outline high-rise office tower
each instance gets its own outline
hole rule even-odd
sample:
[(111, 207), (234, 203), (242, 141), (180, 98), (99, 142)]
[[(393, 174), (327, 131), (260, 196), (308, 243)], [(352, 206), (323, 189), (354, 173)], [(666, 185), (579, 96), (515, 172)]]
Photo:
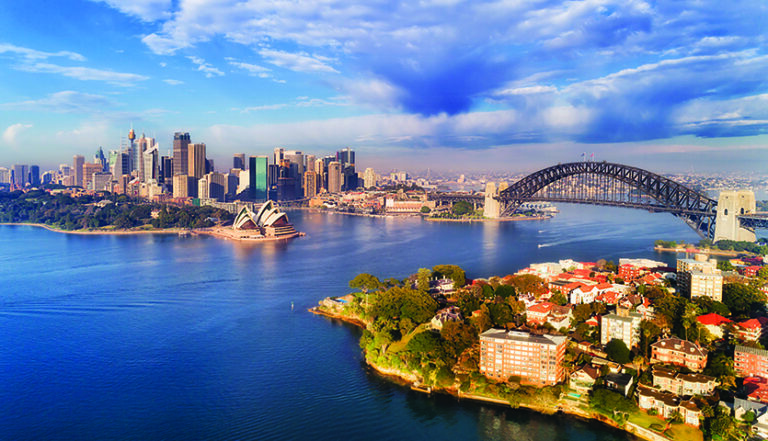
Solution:
[(94, 163), (98, 163), (102, 165), (102, 171), (106, 172), (107, 171), (109, 170), (109, 163), (106, 158), (103, 151), (102, 147), (100, 146), (94, 156)]
[(329, 193), (340, 193), (342, 185), (342, 174), (341, 165), (339, 161), (333, 161), (328, 164), (328, 186), (327, 188)]
[(156, 145), (152, 145), (142, 153), (142, 164), (140, 178), (142, 182), (148, 182), (152, 180), (158, 181), (159, 173), (158, 148)]
[(134, 159), (137, 165), (138, 175), (141, 181), (145, 183), (148, 178), (144, 179), (146, 174), (144, 167), (146, 163), (144, 157), (147, 151), (155, 146), (155, 140), (152, 138), (147, 138), (143, 133), (138, 141)]
[(233, 157), (233, 168), (238, 169), (245, 170), (247, 166), (245, 162), (245, 154), (243, 153), (236, 153)]
[(24, 188), (28, 181), (28, 166), (15, 164), (12, 168), (11, 184), (14, 189), (19, 189)]
[(10, 184), (11, 182), (11, 170), (8, 169), (4, 167), (0, 167), (0, 184)]
[(39, 166), (35, 165), (31, 165), (29, 169), (29, 182), (33, 187), (37, 187), (41, 185), (40, 178), (40, 173)]
[(297, 151), (288, 150), (283, 153), (283, 158), (291, 161), (291, 163), (296, 165), (298, 175), (294, 177), (297, 177), (301, 174), (303, 174), (305, 169), (304, 156), (303, 152)]
[(83, 188), (87, 190), (95, 190), (92, 184), (93, 178), (94, 173), (100, 172), (102, 168), (101, 164), (95, 163), (83, 163)]
[(355, 171), (354, 165), (349, 165), (344, 167), (342, 172), (343, 176), (343, 182), (342, 186), (345, 191), (349, 191), (354, 190), (358, 187), (358, 177)]
[(200, 179), (206, 172), (206, 145), (203, 143), (196, 143), (188, 145), (188, 165), (187, 174), (194, 177), (196, 179)]
[(342, 167), (346, 167), (350, 165), (354, 166), (355, 162), (355, 152), (351, 148), (347, 147), (346, 148), (341, 150), (342, 151), (337, 151), (336, 156), (336, 160), (342, 164)]
[(317, 195), (319, 191), (318, 188), (318, 178), (317, 173), (312, 170), (307, 170), (303, 175), (303, 198), (311, 198)]
[(191, 141), (189, 133), (176, 132), (174, 135), (173, 148), (173, 174), (188, 175), (188, 147)]
[(83, 155), (75, 155), (73, 158), (73, 172), (74, 176), (73, 185), (83, 187), (83, 166), (85, 162)]
[(172, 185), (173, 171), (173, 158), (168, 156), (161, 156), (160, 163), (160, 170), (158, 180), (158, 182), (166, 183)]
[(249, 172), (250, 196), (252, 200), (264, 202), (268, 199), (268, 185), (267, 181), (268, 175), (268, 158), (265, 156), (249, 156)]
[(279, 147), (274, 149), (274, 152), (273, 163), (279, 165), (284, 158), (284, 149)]

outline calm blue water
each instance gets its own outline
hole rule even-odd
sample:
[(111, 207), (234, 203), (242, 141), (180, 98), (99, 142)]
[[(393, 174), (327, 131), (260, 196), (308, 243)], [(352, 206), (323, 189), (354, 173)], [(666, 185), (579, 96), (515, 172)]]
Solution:
[(670, 215), (614, 208), (562, 206), (560, 215), (550, 221), (474, 224), (429, 223), (414, 219), (377, 219), (291, 211), (292, 220), (307, 236), (287, 243), (246, 245), (204, 237), (146, 236), (75, 236), (29, 227), (0, 226), (0, 440), (197, 440), (372, 439), (595, 440), (627, 439), (625, 435), (594, 423), (454, 400), (450, 397), (427, 397), (382, 379), (365, 369), (357, 342), (360, 331), (305, 311), (323, 297), (346, 293), (348, 280), (361, 271), (399, 279), (420, 268), (442, 263), (459, 263), (472, 278), (511, 273), (529, 263), (568, 258), (587, 260), (650, 257), (671, 262), (674, 256), (655, 255), (651, 245), (656, 238), (695, 240), (695, 233)]

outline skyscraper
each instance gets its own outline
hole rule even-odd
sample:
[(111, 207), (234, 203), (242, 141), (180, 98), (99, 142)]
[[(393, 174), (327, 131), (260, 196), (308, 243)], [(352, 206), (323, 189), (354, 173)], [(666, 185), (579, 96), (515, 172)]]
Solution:
[(341, 150), (342, 151), (337, 151), (336, 156), (336, 160), (340, 162), (343, 168), (352, 165), (354, 168), (355, 160), (355, 152), (351, 148), (347, 147), (346, 148)]
[(307, 170), (303, 175), (303, 194), (304, 198), (312, 198), (318, 194), (318, 180), (317, 173), (312, 170)]
[(189, 133), (176, 132), (174, 135), (173, 148), (173, 174), (188, 175), (188, 147), (191, 141)]
[(29, 182), (31, 186), (36, 187), (40, 186), (41, 182), (40, 181), (40, 175), (39, 166), (35, 165), (31, 165), (29, 169)]
[(196, 179), (200, 179), (206, 172), (206, 145), (203, 143), (196, 143), (188, 146), (188, 165), (187, 174), (194, 177)]
[[(299, 151), (294, 151), (288, 150), (283, 153), (283, 158), (291, 161), (291, 164), (295, 164), (297, 168), (298, 175), (303, 174), (305, 169), (304, 156), (303, 152)], [(298, 177), (297, 175), (293, 177)]]
[(135, 132), (132, 127), (129, 132), (128, 137), (130, 144), (128, 152), (129, 158), (129, 171), (137, 170), (139, 165), (138, 166), (139, 162), (137, 156), (136, 147), (134, 142), (136, 138)]
[(233, 168), (238, 169), (245, 170), (247, 166), (245, 162), (245, 154), (243, 153), (236, 153), (233, 157)]
[(339, 161), (333, 161), (328, 164), (328, 193), (341, 193), (342, 180), (341, 165)]
[(370, 167), (365, 169), (364, 176), (364, 187), (367, 188), (375, 187), (376, 185), (376, 174), (374, 170), (374, 169)]
[(74, 178), (73, 185), (83, 187), (83, 173), (84, 157), (81, 155), (75, 155), (73, 158), (73, 166)]
[(268, 158), (265, 156), (249, 156), (249, 165), (250, 195), (253, 200), (258, 201), (266, 201), (268, 198), (268, 187), (267, 183), (268, 167)]
[(23, 165), (15, 164), (12, 168), (11, 184), (14, 189), (19, 189), (24, 188), (28, 181), (28, 165)]
[(96, 163), (100, 163), (102, 166), (102, 171), (107, 172), (109, 169), (109, 163), (106, 158), (103, 151), (102, 147), (100, 146), (94, 157), (94, 162)]
[(284, 158), (284, 149), (279, 147), (274, 149), (274, 154), (273, 163), (279, 165)]

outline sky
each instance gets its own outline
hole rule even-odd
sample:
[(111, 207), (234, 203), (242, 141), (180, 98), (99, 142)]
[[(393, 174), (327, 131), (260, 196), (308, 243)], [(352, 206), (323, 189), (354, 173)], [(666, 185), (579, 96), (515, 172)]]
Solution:
[(302, 1), (207, 0), (0, 0), (0, 164), (33, 163), (52, 168), (80, 153), (90, 159), (98, 148), (119, 149), (130, 128), (157, 139), (162, 153), (170, 149), (174, 131), (189, 132), (193, 142), (204, 142), (218, 169), (230, 167), (232, 153), (267, 154), (276, 146), (322, 155), (350, 146), (357, 151), (358, 167), (413, 170), (528, 171), (586, 157), (641, 166), (657, 172), (768, 171), (768, 4), (764, 0), (690, 1), (587, 0), (583, 1), (516, 0)]

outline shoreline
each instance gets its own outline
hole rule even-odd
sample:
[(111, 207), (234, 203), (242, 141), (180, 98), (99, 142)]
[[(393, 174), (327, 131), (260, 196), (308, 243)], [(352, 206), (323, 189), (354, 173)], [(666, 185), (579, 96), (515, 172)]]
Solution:
[[(604, 415), (594, 412), (589, 412), (579, 408), (568, 406), (558, 406), (554, 408), (534, 406), (522, 402), (518, 407), (545, 415), (552, 415), (561, 414), (587, 421), (596, 421), (629, 434), (639, 439), (650, 441), (668, 441), (668, 438), (637, 425), (628, 421), (621, 425)], [(516, 409), (507, 401), (502, 399), (473, 394), (466, 394), (455, 388), (430, 388), (426, 390), (416, 386), (418, 379), (415, 375), (405, 373), (395, 369), (385, 368), (370, 361), (366, 355), (365, 360), (366, 365), (379, 375), (404, 387), (409, 387), (413, 390), (428, 394), (435, 392), (449, 395), (460, 401), (464, 399)], [(310, 313), (334, 319), (365, 329), (365, 323), (358, 319), (351, 318), (341, 314), (321, 309), (317, 306), (309, 309)]]
[(158, 229), (129, 230), (121, 229), (107, 230), (109, 229), (87, 230), (64, 230), (49, 225), (37, 223), (16, 223), (0, 223), (0, 225), (15, 226), (30, 226), (39, 228), (43, 228), (49, 231), (66, 234), (103, 236), (112, 235), (143, 235), (152, 234), (175, 235), (203, 235), (221, 239), (231, 240), (246, 243), (271, 242), (291, 239), (297, 237), (303, 237), (306, 233), (298, 232), (290, 235), (278, 237), (261, 237), (257, 238), (241, 237), (236, 237), (214, 229), (188, 229), (180, 228)]
[(13, 226), (29, 226), (43, 228), (49, 231), (68, 234), (87, 235), (130, 235), (153, 234), (181, 234), (179, 233), (197, 234), (197, 231), (193, 229), (173, 228), (169, 229), (155, 229), (133, 230), (120, 229), (108, 230), (104, 229), (90, 230), (64, 230), (50, 225), (38, 223), (8, 222), (10, 223), (0, 223), (0, 225)]
[(745, 251), (740, 252), (729, 250), (714, 250), (710, 249), (688, 248), (673, 248), (657, 246), (654, 246), (654, 251), (661, 252), (688, 253), (702, 254), (722, 256), (732, 257), (736, 257), (742, 254), (753, 254)]
[(465, 219), (437, 218), (425, 217), (424, 220), (432, 222), (457, 222), (462, 223), (485, 222), (510, 222), (523, 221), (546, 220), (550, 219), (554, 216), (520, 216), (516, 217), (494, 218), (481, 218), (477, 219), (471, 218)]

